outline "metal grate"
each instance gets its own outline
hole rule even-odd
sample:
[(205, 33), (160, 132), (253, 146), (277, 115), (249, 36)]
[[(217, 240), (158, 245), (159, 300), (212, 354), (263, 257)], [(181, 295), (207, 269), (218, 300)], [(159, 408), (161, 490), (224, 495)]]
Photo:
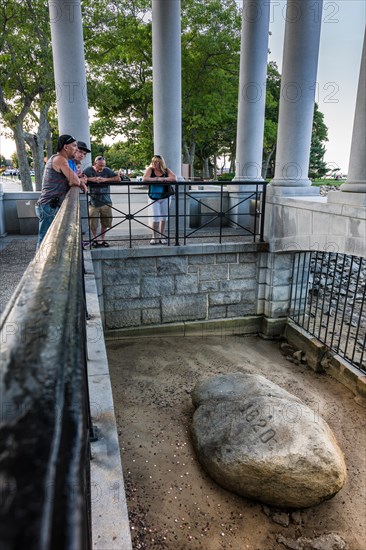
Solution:
[(366, 259), (359, 257), (335, 253), (317, 252), (303, 252), (294, 254), (290, 317), (295, 323), (361, 371), (366, 373), (366, 308), (365, 304), (366, 292)]

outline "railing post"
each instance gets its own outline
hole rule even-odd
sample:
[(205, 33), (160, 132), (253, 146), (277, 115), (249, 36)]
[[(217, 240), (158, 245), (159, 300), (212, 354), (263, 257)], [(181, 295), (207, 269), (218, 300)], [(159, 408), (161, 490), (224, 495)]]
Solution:
[(178, 182), (174, 182), (175, 190), (175, 246), (179, 246), (179, 206), (180, 206), (179, 202), (179, 198), (180, 194), (179, 191)]

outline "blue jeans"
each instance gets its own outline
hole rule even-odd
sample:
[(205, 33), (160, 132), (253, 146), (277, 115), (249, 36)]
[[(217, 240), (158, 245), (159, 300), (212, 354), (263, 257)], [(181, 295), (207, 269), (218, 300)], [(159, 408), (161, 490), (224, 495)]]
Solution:
[(39, 232), (38, 236), (37, 249), (38, 249), (47, 232), (55, 217), (60, 207), (53, 208), (48, 204), (37, 204), (35, 207), (36, 214), (39, 219)]

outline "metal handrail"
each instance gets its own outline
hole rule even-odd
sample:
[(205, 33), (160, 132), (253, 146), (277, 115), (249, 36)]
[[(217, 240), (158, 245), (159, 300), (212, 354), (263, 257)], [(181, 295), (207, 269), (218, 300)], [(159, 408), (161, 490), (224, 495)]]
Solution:
[(0, 547), (44, 550), (73, 548), (82, 550), (91, 548), (89, 457), (89, 407), (86, 388), (85, 315), (82, 281), (82, 259), (79, 202), (79, 189), (72, 187), (38, 251), (28, 267), (1, 319), (1, 360), (0, 381), (2, 412), (0, 431), (0, 467), (2, 514), (0, 529)]
[[(264, 242), (264, 225), (266, 186), (266, 182), (250, 181), (222, 181), (218, 182), (194, 181), (180, 181), (172, 184), (175, 189), (175, 205), (170, 208), (166, 231), (161, 236), (168, 240), (168, 245), (186, 244), (191, 239), (216, 239), (220, 243), (233, 237), (237, 238), (241, 236)], [(107, 232), (109, 241), (128, 241), (129, 248), (138, 242), (137, 246), (141, 246), (141, 242), (150, 240), (148, 203), (138, 207), (133, 205), (133, 196), (140, 195), (140, 191), (132, 190), (137, 186), (148, 186), (143, 182), (128, 182), (122, 181), (108, 184), (111, 190), (113, 218), (113, 225)], [(208, 185), (216, 185), (220, 204), (218, 210), (209, 204), (206, 196), (205, 200), (194, 195), (202, 190), (192, 188)], [(224, 187), (228, 185), (239, 187), (235, 194), (238, 199), (228, 206), (224, 206), (223, 198), (225, 193), (229, 193)], [(190, 224), (191, 215), (189, 203), (196, 205), (200, 209), (199, 217), (202, 223), (192, 228)], [(146, 230), (146, 235), (141, 237), (134, 233), (131, 224), (134, 220), (140, 229)], [(127, 222), (129, 230), (125, 232), (125, 238), (121, 235), (116, 235), (116, 230), (111, 235), (110, 230), (122, 229)], [(93, 238), (90, 231), (90, 218), (88, 213), (89, 234), (88, 239), (91, 243), (100, 237), (100, 232)], [(89, 183), (89, 196), (93, 196), (94, 190), (99, 184)], [(126, 195), (126, 199), (122, 206), (116, 202), (119, 195)], [(122, 185), (122, 191), (113, 190)], [(238, 213), (238, 209), (244, 211)], [(215, 223), (217, 227), (211, 227)]]

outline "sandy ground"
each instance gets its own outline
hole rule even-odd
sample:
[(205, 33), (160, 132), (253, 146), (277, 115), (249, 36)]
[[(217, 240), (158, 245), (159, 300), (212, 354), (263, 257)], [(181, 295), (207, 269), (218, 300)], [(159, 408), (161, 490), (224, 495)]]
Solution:
[[(188, 338), (166, 337), (112, 341), (107, 343), (124, 471), (130, 520), (134, 549), (211, 550), (232, 548), (236, 550), (310, 549), (333, 550), (342, 548), (361, 550), (366, 549), (366, 410), (356, 403), (351, 392), (327, 375), (317, 375), (308, 368), (292, 365), (281, 355), (278, 344), (254, 337), (210, 336)], [(348, 480), (345, 486), (333, 499), (313, 508), (299, 511), (280, 511), (240, 497), (225, 490), (208, 477), (200, 466), (191, 443), (190, 428), (193, 410), (189, 393), (198, 380), (213, 375), (237, 371), (262, 374), (300, 398), (330, 424), (345, 455), (348, 471)]]

